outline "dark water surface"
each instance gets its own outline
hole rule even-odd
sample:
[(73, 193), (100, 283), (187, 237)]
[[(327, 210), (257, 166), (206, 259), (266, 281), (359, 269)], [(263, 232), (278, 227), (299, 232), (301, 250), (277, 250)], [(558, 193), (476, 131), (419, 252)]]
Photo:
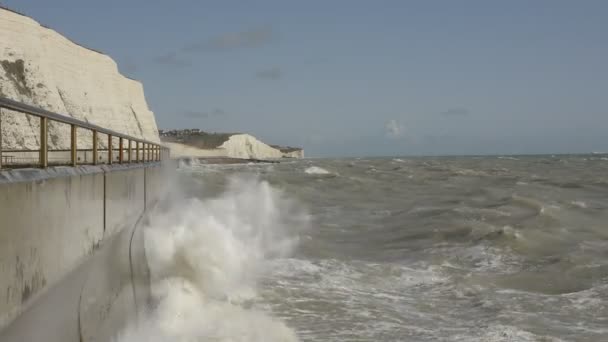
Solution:
[(259, 306), (285, 321), (305, 341), (608, 341), (608, 157), (600, 155), (556, 156), (307, 160), (269, 165), (231, 166), (192, 166), (187, 169), (207, 184), (208, 196), (221, 191), (225, 179), (229, 174), (254, 173), (308, 208), (313, 220), (313, 228), (302, 234), (298, 248), (292, 257), (274, 260), (260, 287)]

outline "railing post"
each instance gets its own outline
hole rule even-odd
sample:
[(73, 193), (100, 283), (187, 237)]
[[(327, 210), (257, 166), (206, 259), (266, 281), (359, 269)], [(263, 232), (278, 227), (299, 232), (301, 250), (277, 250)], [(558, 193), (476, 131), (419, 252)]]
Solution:
[(110, 134), (108, 134), (108, 165), (111, 165), (113, 161), (112, 162), (113, 156), (113, 155), (112, 148), (113, 150), (112, 141), (112, 135)]
[(71, 164), (73, 167), (77, 166), (77, 127), (75, 124), (71, 124)]
[(128, 163), (130, 164), (132, 161), (132, 140), (129, 139), (128, 142)]
[[(6, 161), (3, 149), (2, 125), (4, 116), (3, 110), (9, 109), (27, 115), (38, 117), (40, 121), (40, 126), (38, 166), (42, 168), (49, 168), (49, 120), (70, 125), (70, 164), (74, 167), (89, 163), (88, 149), (80, 149), (84, 154), (79, 155), (78, 144), (78, 128), (85, 129), (91, 131), (93, 144), (92, 149), (93, 165), (98, 165), (103, 159), (100, 155), (99, 133), (106, 134), (108, 138), (107, 164), (114, 164), (113, 138), (115, 132), (119, 140), (118, 156), (117, 161), (122, 164), (135, 162), (157, 162), (169, 157), (169, 150), (164, 148), (160, 144), (143, 141), (103, 128), (82, 121), (67, 117), (8, 99), (0, 96), (0, 168), (5, 167)], [(133, 149), (133, 141), (135, 141), (135, 157)], [(125, 146), (125, 138), (128, 143), (128, 147)], [(58, 152), (57, 148), (51, 152)], [(127, 151), (128, 157), (124, 158)]]
[(98, 163), (98, 134), (96, 130), (94, 130), (92, 131), (93, 151), (93, 165), (97, 165)]
[(39, 163), (40, 168), (48, 168), (48, 133), (47, 129), (48, 119), (45, 117), (40, 117), (40, 140)]
[(123, 164), (123, 157), (124, 159), (123, 152), (123, 138), (121, 137), (119, 137), (119, 164)]
[(0, 171), (2, 168), (2, 107), (0, 107)]

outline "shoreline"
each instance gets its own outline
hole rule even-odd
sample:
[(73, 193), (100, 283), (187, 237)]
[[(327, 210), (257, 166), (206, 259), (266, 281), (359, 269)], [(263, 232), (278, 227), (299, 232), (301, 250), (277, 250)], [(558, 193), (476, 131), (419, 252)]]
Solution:
[(281, 162), (278, 160), (270, 160), (254, 159), (250, 158), (248, 159), (228, 157), (183, 157), (178, 159), (188, 162), (191, 160), (197, 160), (199, 163), (212, 165), (219, 164), (247, 164), (251, 163), (260, 164), (264, 163), (273, 164), (277, 164)]

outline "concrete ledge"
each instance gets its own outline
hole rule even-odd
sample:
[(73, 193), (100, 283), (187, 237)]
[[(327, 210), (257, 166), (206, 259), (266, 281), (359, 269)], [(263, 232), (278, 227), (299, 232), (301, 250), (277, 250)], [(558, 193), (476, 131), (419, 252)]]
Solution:
[(78, 175), (92, 174), (102, 172), (110, 172), (119, 170), (142, 169), (161, 166), (162, 162), (153, 162), (149, 163), (116, 164), (108, 165), (83, 165), (75, 167), (61, 166), (50, 167), (46, 169), (35, 168), (13, 169), (6, 169), (0, 170), (0, 184), (33, 181), (58, 177), (68, 177)]
[[(146, 209), (151, 207), (162, 196), (165, 185), (164, 165), (160, 163), (133, 164), (67, 167), (56, 167), (45, 169), (0, 170), (0, 275), (0, 331), (31, 306), (54, 285), (64, 280), (65, 276), (88, 260), (102, 246), (114, 236), (133, 228)], [(120, 252), (120, 258), (128, 258), (128, 253)], [(104, 271), (112, 273), (111, 269)]]
[(144, 168), (118, 169), (114, 168), (111, 172), (105, 172), (105, 204), (104, 208), (105, 222), (105, 227), (104, 236), (109, 236), (125, 228), (133, 227), (139, 217), (145, 211), (145, 174), (146, 170)]
[(101, 243), (104, 231), (103, 213), (104, 203), (104, 172), (93, 174), (79, 174), (69, 177), (50, 177), (27, 182), (4, 183), (0, 185), (0, 275), (0, 328), (19, 314), (50, 284), (57, 282), (70, 270), (74, 268)]
[(109, 341), (130, 321), (146, 308), (149, 295), (149, 272), (145, 259), (142, 228), (140, 224), (120, 232), (105, 241), (103, 246), (74, 270), (70, 272), (41, 296), (36, 302), (6, 328), (0, 331), (0, 341), (28, 342), (33, 341), (58, 342)]

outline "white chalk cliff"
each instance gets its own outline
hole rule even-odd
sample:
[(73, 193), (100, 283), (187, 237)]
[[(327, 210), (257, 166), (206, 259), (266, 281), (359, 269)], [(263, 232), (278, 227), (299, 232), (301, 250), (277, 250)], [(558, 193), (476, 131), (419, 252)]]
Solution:
[[(141, 83), (127, 78), (119, 73), (116, 63), (108, 56), (76, 44), (53, 30), (43, 27), (33, 19), (4, 9), (0, 9), (0, 96), (26, 103), (136, 137), (159, 142), (158, 132), (154, 115), (148, 108)], [(39, 145), (39, 119), (2, 110), (2, 132), (4, 149), (37, 149)], [(70, 136), (67, 125), (51, 123), (49, 127), (49, 148), (68, 148)], [(79, 129), (79, 147), (90, 148), (91, 133)], [(103, 138), (101, 145), (105, 146)]]
[(212, 149), (203, 149), (190, 146), (183, 144), (172, 142), (163, 143), (170, 148), (172, 157), (225, 157), (247, 159), (270, 159), (293, 158), (304, 158), (303, 150), (299, 149), (292, 151), (284, 152), (261, 141), (249, 134), (233, 134), (222, 144), (216, 148)]
[(236, 134), (231, 136), (227, 141), (222, 144), (219, 148), (226, 150), (228, 156), (236, 158), (276, 159), (284, 157), (283, 156), (282, 152), (262, 142), (256, 138), (248, 134)]

